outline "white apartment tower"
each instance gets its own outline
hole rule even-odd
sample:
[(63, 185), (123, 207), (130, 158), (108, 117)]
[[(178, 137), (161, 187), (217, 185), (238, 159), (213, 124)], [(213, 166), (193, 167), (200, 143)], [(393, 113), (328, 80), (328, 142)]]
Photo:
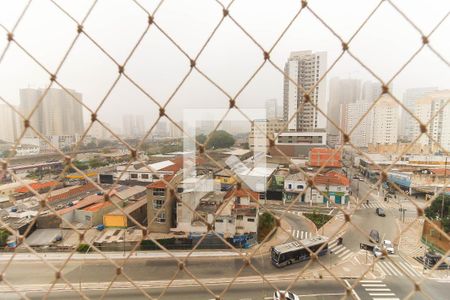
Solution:
[(372, 109), (372, 131), (370, 139), (370, 144), (394, 144), (398, 142), (399, 105), (388, 95), (383, 95)]
[[(340, 110), (341, 120), (340, 126), (345, 132), (350, 134), (351, 143), (356, 146), (362, 148), (367, 148), (369, 143), (371, 139), (373, 120), (373, 113), (369, 111), (372, 102), (362, 101), (357, 102), (345, 104), (341, 104)], [(366, 114), (367, 110), (370, 112)]]
[[(283, 120), (288, 121), (294, 113), (295, 115), (294, 119), (288, 124), (288, 130), (293, 131), (313, 131), (317, 129), (325, 129), (327, 124), (325, 116), (309, 103), (305, 103), (302, 89), (297, 86), (301, 86), (307, 93), (319, 80), (326, 71), (327, 61), (327, 52), (298, 51), (291, 53), (289, 58), (285, 65), (284, 91), (283, 108)], [(318, 106), (323, 113), (327, 114), (326, 91), (326, 80), (324, 79), (309, 93), (311, 102)]]
[(6, 104), (0, 104), (0, 121), (1, 119), (0, 128), (0, 140), (5, 142), (14, 143), (18, 137), (20, 133), (20, 129), (19, 120), (20, 118), (12, 108)]
[[(426, 95), (438, 90), (438, 87), (425, 87), (423, 88), (415, 88), (406, 90), (403, 96), (403, 104), (406, 108), (410, 109), (413, 114), (416, 101), (426, 96)], [(402, 109), (401, 114), (401, 121), (400, 136), (404, 139), (408, 141), (413, 141), (414, 137), (415, 126), (417, 122), (410, 113)]]
[(275, 99), (269, 99), (265, 101), (266, 117), (266, 118), (270, 120), (279, 118), (278, 117), (278, 109), (277, 100)]
[(258, 119), (252, 121), (250, 133), (248, 138), (249, 148), (254, 152), (268, 153), (269, 148), (270, 144), (269, 143), (268, 138), (274, 139), (283, 129), (285, 125), (284, 120), (280, 119)]
[[(82, 99), (82, 95), (74, 90), (68, 90), (70, 94), (61, 89), (49, 89), (44, 98), (45, 89), (35, 89), (27, 88), (20, 90), (20, 110), (27, 118), (36, 105), (38, 105), (36, 110), (30, 118), (30, 123), (33, 127), (44, 135), (48, 136), (67, 135), (81, 135), (84, 129), (83, 124)], [(26, 136), (34, 135), (31, 131), (27, 131)], [(44, 97), (40, 104), (38, 104), (42, 97)]]
[[(414, 113), (423, 124), (428, 124), (427, 129), (428, 134), (431, 136), (432, 140), (427, 135), (423, 134), (417, 141), (419, 144), (433, 146), (434, 141), (435, 142), (439, 143), (442, 147), (448, 151), (450, 150), (450, 122), (448, 121), (450, 118), (450, 90), (444, 90), (442, 91), (438, 91), (428, 94), (422, 98), (415, 101), (414, 109)], [(420, 124), (414, 120), (414, 125), (412, 129), (412, 139), (414, 140), (420, 133)]]

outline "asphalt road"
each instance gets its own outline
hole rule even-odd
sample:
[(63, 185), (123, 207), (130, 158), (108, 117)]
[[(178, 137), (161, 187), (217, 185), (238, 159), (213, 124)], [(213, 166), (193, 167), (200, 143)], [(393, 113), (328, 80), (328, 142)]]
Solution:
[[(223, 295), (223, 299), (243, 299), (247, 300), (256, 299), (272, 299), (274, 288), (266, 283), (241, 284), (234, 284), (230, 286), (222, 284), (207, 287), (213, 292), (209, 292), (202, 287), (169, 287), (161, 298), (162, 289), (146, 289), (145, 291), (151, 296), (155, 298), (168, 300), (191, 299), (214, 299), (214, 295)], [(344, 283), (340, 283), (333, 280), (302, 280), (296, 282), (289, 290), (297, 294), (303, 299), (317, 300), (338, 299), (344, 295), (345, 291)], [(107, 299), (148, 299), (139, 290), (133, 289), (115, 289), (107, 293)], [(73, 291), (56, 291), (51, 293), (49, 299), (80, 299), (80, 295)], [(90, 298), (100, 298), (105, 290), (84, 290), (83, 292)], [(286, 282), (273, 282), (274, 286), (279, 289), (285, 289), (290, 285), (292, 281)], [(26, 293), (32, 299), (42, 299), (43, 293)], [(3, 299), (18, 299), (15, 294), (10, 294)]]
[[(369, 243), (367, 235), (371, 229), (378, 229), (382, 238), (395, 240), (399, 232), (395, 225), (395, 210), (386, 209), (386, 217), (380, 217), (375, 214), (375, 208), (362, 208), (355, 211), (352, 217), (352, 222), (358, 226), (362, 232), (350, 225), (343, 237), (345, 246), (353, 251), (358, 251), (360, 242)], [(202, 279), (221, 278), (233, 278), (239, 273), (239, 277), (259, 275), (244, 263), (241, 258), (233, 257), (219, 257), (214, 259), (208, 258), (189, 258), (186, 265), (189, 272)], [(160, 259), (135, 259), (128, 262), (124, 268), (124, 272), (134, 281), (158, 281), (176, 279), (192, 279), (191, 275), (184, 270), (177, 273), (178, 265), (173, 259)], [(63, 269), (64, 276), (74, 285), (104, 282), (109, 282), (115, 277), (116, 269), (109, 262), (101, 261), (70, 261)], [(3, 276), (14, 286), (29, 284), (49, 284), (55, 279), (55, 271), (40, 262), (25, 262), (13, 261)], [(301, 295), (315, 295), (306, 299), (332, 299), (341, 298), (345, 288), (335, 281), (319, 280), (300, 280), (293, 286), (292, 290)], [(227, 292), (225, 299), (263, 299), (271, 296), (273, 288), (261, 283), (234, 284)], [(271, 265), (268, 253), (252, 259), (252, 264), (257, 270), (267, 276), (286, 276), (294, 272), (299, 272), (308, 262), (296, 264), (285, 268), (279, 269)], [(380, 282), (375, 284), (385, 285), (384, 289), (389, 289), (388, 293), (400, 298), (405, 297), (410, 293), (413, 285), (405, 276), (387, 276)], [(163, 299), (210, 299), (214, 297), (200, 287), (171, 287)], [(425, 280), (422, 288), (434, 299), (446, 299), (444, 293), (448, 284)], [(137, 299), (144, 298), (139, 291), (131, 289), (114, 289), (106, 298), (111, 299)], [(285, 218), (290, 224), (294, 230), (307, 230), (304, 221), (295, 214), (286, 214)], [(72, 298), (79, 299), (79, 295), (72, 292), (58, 291), (49, 298), (53, 299)], [(370, 299), (370, 292), (363, 285), (368, 283), (360, 283), (355, 291), (361, 299)], [(360, 197), (369, 191), (369, 186), (365, 183), (360, 181), (359, 186)], [(219, 293), (224, 290), (227, 284), (217, 284), (211, 287), (214, 293)], [(102, 294), (101, 290), (89, 290), (89, 296), (98, 297)], [(114, 281), (125, 283), (129, 280), (120, 274)], [(369, 202), (377, 203), (377, 196), (376, 192), (369, 196)], [(33, 298), (42, 298), (42, 293), (33, 292), (27, 295)], [(153, 289), (149, 291), (152, 296), (158, 296), (161, 290)], [(63, 267), (61, 262), (51, 262), (58, 268)], [(319, 265), (313, 264), (307, 268), (309, 272)], [(4, 261), (0, 265), (0, 270), (4, 269), (6, 265)], [(284, 288), (289, 284), (285, 281), (279, 287)], [(411, 299), (426, 299), (419, 296), (415, 296)], [(320, 259), (328, 260), (326, 256)], [(116, 262), (121, 263), (121, 259)]]

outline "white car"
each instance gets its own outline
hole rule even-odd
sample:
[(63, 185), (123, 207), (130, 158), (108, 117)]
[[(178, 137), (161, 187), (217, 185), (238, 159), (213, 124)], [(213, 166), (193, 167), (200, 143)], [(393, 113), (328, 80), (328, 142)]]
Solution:
[[(295, 294), (291, 292), (287, 291), (279, 290), (280, 291), (276, 291), (273, 296), (273, 300), (300, 300), (298, 296)], [(281, 296), (285, 295), (284, 296), (284, 297)]]
[(379, 248), (381, 247), (375, 246), (374, 245), (373, 252), (373, 253), (376, 258), (381, 257), (379, 258), (384, 259), (384, 257), (381, 249)]
[(395, 253), (393, 244), (392, 243), (390, 240), (384, 240), (382, 244), (382, 245), (386, 250), (389, 254), (393, 254)]

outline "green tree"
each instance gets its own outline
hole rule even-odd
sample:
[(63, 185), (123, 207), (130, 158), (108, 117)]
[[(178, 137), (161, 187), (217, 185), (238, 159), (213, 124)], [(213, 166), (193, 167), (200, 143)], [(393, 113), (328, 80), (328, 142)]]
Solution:
[(207, 137), (205, 134), (201, 134), (196, 136), (196, 140), (197, 142), (202, 144), (206, 141)]
[(11, 235), (10, 232), (4, 229), (0, 229), (0, 246), (2, 246), (2, 247), (6, 245), (8, 237)]
[(264, 212), (259, 218), (258, 229), (258, 240), (259, 242), (263, 241), (266, 236), (271, 232), (276, 225), (276, 221), (274, 217), (269, 213), (268, 212)]
[(425, 214), (427, 218), (432, 219), (438, 219), (440, 220), (442, 225), (445, 232), (450, 232), (450, 196), (445, 195), (440, 195), (433, 201), (429, 207), (425, 209)]
[(214, 148), (212, 149), (228, 148), (234, 145), (235, 141), (234, 137), (230, 134), (227, 132), (223, 130), (217, 130), (212, 133), (209, 137), (209, 139), (207, 143), (206, 148), (209, 149)]

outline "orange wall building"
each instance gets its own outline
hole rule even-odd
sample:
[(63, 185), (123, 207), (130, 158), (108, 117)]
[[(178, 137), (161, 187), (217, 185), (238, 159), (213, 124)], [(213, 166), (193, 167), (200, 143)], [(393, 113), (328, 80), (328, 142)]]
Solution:
[(322, 166), (326, 167), (337, 168), (342, 167), (341, 158), (341, 151), (336, 151), (335, 149), (321, 148), (312, 148), (309, 153), (309, 166), (316, 167), (322, 167)]

